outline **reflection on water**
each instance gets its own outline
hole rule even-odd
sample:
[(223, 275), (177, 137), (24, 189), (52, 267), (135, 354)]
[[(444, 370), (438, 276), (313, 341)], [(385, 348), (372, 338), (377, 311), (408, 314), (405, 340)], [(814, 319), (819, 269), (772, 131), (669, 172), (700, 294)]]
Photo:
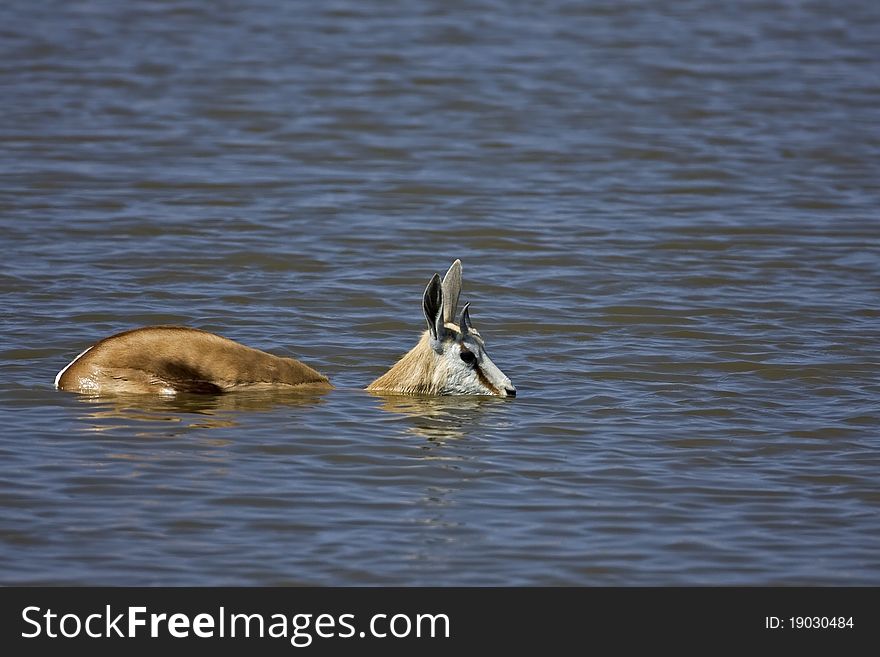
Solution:
[(77, 395), (79, 401), (85, 405), (85, 411), (80, 417), (89, 423), (88, 430), (99, 432), (119, 429), (133, 422), (148, 423), (172, 423), (194, 429), (228, 428), (237, 426), (236, 416), (241, 413), (274, 411), (280, 407), (313, 406), (323, 403), (327, 389), (310, 389), (306, 390), (255, 391), (233, 392), (214, 395), (190, 394), (180, 394), (173, 396), (143, 395), (111, 395), (99, 396)]
[(384, 411), (404, 416), (410, 420), (411, 425), (406, 432), (436, 443), (442, 443), (447, 440), (464, 438), (474, 427), (483, 425), (485, 413), (500, 404), (509, 403), (509, 400), (487, 396), (466, 397), (446, 396), (436, 397), (412, 395), (393, 395), (371, 392), (380, 401), (378, 408)]

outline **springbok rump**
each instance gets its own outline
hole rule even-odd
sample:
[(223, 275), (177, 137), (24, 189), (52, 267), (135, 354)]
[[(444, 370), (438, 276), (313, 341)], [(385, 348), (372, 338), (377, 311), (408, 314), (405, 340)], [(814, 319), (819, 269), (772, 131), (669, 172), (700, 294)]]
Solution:
[[(84, 351), (58, 373), (55, 379), (55, 388), (88, 394), (145, 393), (172, 395), (179, 393), (202, 393), (217, 394), (230, 391), (287, 388), (332, 388), (328, 378), (298, 360), (273, 355), (202, 330), (175, 326), (153, 326), (126, 331), (101, 340)], [(367, 390), (385, 393), (439, 395), (491, 395), (505, 397), (515, 396), (516, 390), (512, 383), (494, 364), (486, 353), (483, 340), (471, 323), (468, 303), (462, 311), (457, 325), (454, 320), (461, 291), (461, 261), (456, 259), (442, 280), (435, 273), (423, 295), (423, 308), (428, 327), (417, 344), (386, 373), (368, 386)]]
[(126, 331), (104, 339), (87, 349), (57, 374), (55, 381), (56, 388), (90, 394), (135, 393), (154, 393), (172, 395), (181, 392), (218, 394), (225, 391), (293, 386), (316, 386), (331, 387), (328, 378), (295, 359), (281, 357), (248, 347), (226, 338), (193, 328), (172, 326), (153, 326)]

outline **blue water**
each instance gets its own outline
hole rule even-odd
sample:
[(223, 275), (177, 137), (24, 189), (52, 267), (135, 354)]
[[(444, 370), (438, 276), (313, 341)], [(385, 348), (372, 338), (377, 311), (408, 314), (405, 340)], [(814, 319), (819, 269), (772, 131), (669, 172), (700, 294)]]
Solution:
[[(714, 3), (442, 2), (19, 2), (0, 7), (0, 531), (0, 584), (633, 585), (880, 584), (880, 219), (880, 6), (873, 2)], [(194, 326), (303, 361), (327, 374), (337, 387), (324, 394), (243, 394), (173, 399), (87, 398), (52, 389), (56, 372), (94, 341), (130, 327), (170, 323)], [(423, 326), (421, 294), (430, 277), (457, 258), (464, 262), (464, 295), (491, 356), (518, 388), (517, 399), (381, 397), (362, 390), (414, 344)]]

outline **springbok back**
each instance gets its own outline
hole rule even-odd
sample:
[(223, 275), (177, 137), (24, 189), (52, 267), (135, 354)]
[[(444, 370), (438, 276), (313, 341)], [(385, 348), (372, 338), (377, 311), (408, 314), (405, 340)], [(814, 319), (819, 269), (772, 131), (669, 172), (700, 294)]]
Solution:
[(181, 392), (202, 393), (220, 393), (234, 390), (302, 386), (331, 387), (327, 378), (308, 366), (294, 359), (272, 355), (211, 333), (187, 327), (155, 326), (126, 331), (102, 340), (86, 350), (57, 374), (55, 381), (56, 388), (90, 394), (123, 393), (149, 393), (171, 395)]

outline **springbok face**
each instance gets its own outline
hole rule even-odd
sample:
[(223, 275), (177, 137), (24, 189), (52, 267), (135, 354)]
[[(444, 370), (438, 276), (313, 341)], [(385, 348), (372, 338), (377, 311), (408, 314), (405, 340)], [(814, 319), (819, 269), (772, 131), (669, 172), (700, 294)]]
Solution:
[(438, 394), (451, 395), (491, 395), (505, 397), (516, 396), (516, 389), (510, 380), (493, 362), (486, 352), (484, 342), (478, 331), (473, 328), (469, 314), (469, 303), (464, 306), (457, 325), (453, 321), (461, 290), (461, 262), (456, 260), (441, 283), (439, 275), (435, 274), (426, 288), (423, 299), (423, 308), (429, 331), (430, 347), (434, 354), (435, 364), (433, 379), (436, 383)]

